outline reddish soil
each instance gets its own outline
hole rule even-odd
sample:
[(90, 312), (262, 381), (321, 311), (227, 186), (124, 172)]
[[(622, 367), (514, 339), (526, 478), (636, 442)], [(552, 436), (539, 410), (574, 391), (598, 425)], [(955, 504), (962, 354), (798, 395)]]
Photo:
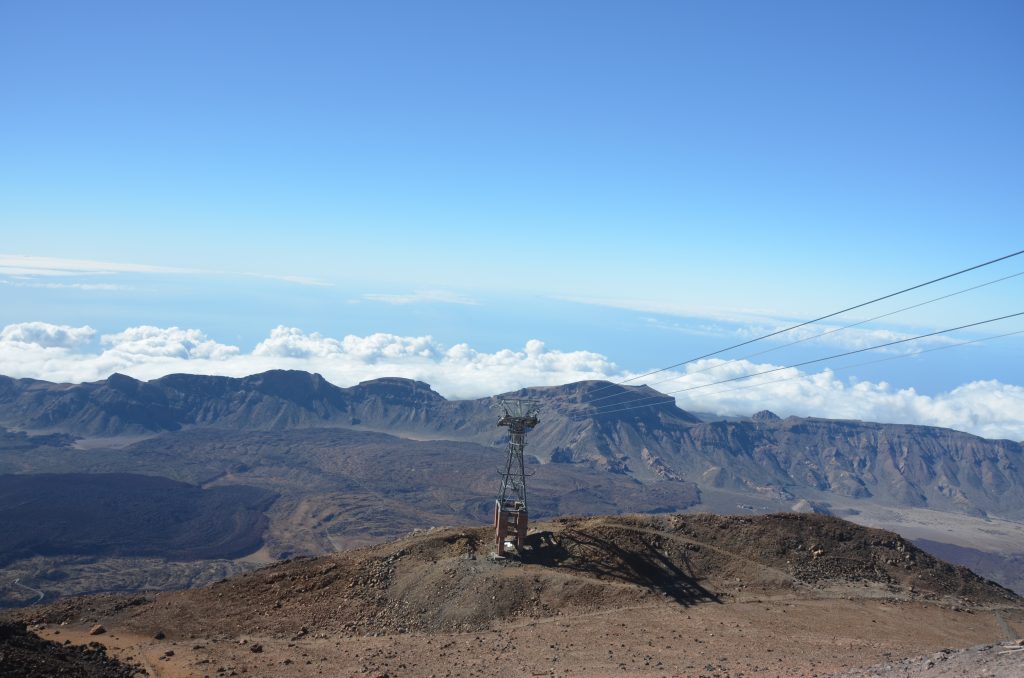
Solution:
[(677, 676), (822, 675), (869, 667), (942, 650), (997, 642), (1024, 635), (1024, 601), (1006, 589), (930, 557), (896, 535), (821, 516), (784, 514), (759, 517), (692, 515), (563, 519), (535, 525), (520, 560), (493, 561), (489, 530), (428, 530), (395, 542), (325, 557), (285, 562), (202, 589), (145, 596), (104, 595), (59, 601), (49, 606), (15, 611), (29, 621), (47, 623), (43, 636), (80, 642), (91, 625), (100, 621), (109, 632), (100, 638), (114, 655), (136, 658), (158, 676), (445, 675), (626, 675)]

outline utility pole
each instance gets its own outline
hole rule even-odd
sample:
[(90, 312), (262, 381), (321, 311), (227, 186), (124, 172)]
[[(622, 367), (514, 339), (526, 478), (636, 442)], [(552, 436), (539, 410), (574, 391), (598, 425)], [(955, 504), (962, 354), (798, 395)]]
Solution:
[(527, 432), (538, 424), (539, 403), (533, 400), (519, 399), (500, 399), (499, 404), (502, 413), (496, 425), (509, 428), (506, 465), (503, 470), (499, 469), (502, 481), (495, 507), (494, 525), (496, 530), (496, 556), (506, 557), (506, 542), (512, 542), (517, 550), (522, 550), (528, 527), (528, 517), (524, 452)]

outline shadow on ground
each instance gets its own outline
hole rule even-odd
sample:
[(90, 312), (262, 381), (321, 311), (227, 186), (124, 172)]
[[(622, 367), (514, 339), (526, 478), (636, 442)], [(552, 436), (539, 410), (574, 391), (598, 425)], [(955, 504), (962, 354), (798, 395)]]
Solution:
[(669, 558), (656, 546), (654, 537), (634, 539), (627, 549), (585, 530), (572, 529), (555, 534), (549, 531), (533, 533), (526, 537), (521, 562), (573, 571), (600, 579), (612, 579), (633, 584), (664, 594), (684, 606), (710, 602), (722, 603), (718, 596), (701, 585), (685, 557), (678, 563)]

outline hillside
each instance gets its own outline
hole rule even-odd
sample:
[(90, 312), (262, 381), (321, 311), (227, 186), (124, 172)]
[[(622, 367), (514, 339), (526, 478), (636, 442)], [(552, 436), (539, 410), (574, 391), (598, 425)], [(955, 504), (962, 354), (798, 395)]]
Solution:
[[(249, 564), (225, 560), (257, 551), (257, 562), (332, 551), (394, 538), (410, 531), (440, 525), (477, 525), (491, 520), (502, 450), (469, 443), (414, 441), (378, 433), (338, 428), (243, 432), (200, 428), (157, 435), (121, 448), (80, 450), (64, 437), (0, 433), (0, 543), (6, 581), (17, 580), (50, 596), (105, 590), (182, 587), (214, 581)], [(684, 481), (646, 482), (582, 465), (550, 464), (530, 479), (531, 514), (535, 519), (565, 514), (617, 513), (625, 510), (657, 512), (681, 510), (695, 505), (701, 497), (695, 485)], [(0, 588), (0, 605), (25, 604), (37, 598), (28, 588)]]
[(192, 560), (239, 557), (259, 549), (269, 522), (264, 513), (276, 498), (271, 492), (252, 487), (232, 486), (204, 489), (160, 477), (125, 473), (67, 474), (44, 474), (0, 475), (0, 568), (22, 558), (57, 555), (166, 557), (175, 560)]
[(434, 530), (377, 546), (314, 559), (297, 559), (201, 589), (160, 595), (152, 605), (133, 605), (124, 622), (132, 629), (148, 631), (175, 625), (179, 633), (203, 635), (228, 630), (238, 635), (260, 632), (283, 637), (293, 634), (297, 620), (314, 632), (358, 634), (479, 630), (495, 622), (520, 617), (542, 617), (557, 611), (569, 615), (617, 608), (653, 593), (682, 606), (721, 602), (724, 595), (837, 594), (853, 584), (866, 589), (859, 597), (892, 595), (953, 604), (966, 600), (979, 605), (1021, 606), (1024, 599), (968, 571), (940, 562), (892, 533), (864, 528), (835, 518), (778, 514), (748, 518), (694, 514), (660, 518), (631, 516), (580, 519), (566, 518), (536, 525), (520, 563), (491, 562), (491, 528)]
[(8, 614), (44, 626), (43, 635), (76, 639), (96, 622), (105, 628), (104, 642), (122, 655), (141, 657), (159, 673), (195, 675), (221, 668), (262, 674), (307, 676), (330, 666), (331, 672), (426, 675), (446, 670), (463, 674), (486, 673), (491, 662), (514, 655), (519, 672), (566, 670), (584, 675), (715, 672), (797, 675), (872, 665), (885, 659), (1003, 639), (1006, 630), (1024, 632), (1024, 599), (965, 570), (938, 561), (894, 534), (823, 516), (790, 514), (744, 517), (693, 515), (564, 518), (535, 525), (521, 560), (490, 560), (490, 529), (429, 529), (389, 543), (322, 557), (294, 559), (200, 589), (144, 596), (114, 595), (72, 599)]

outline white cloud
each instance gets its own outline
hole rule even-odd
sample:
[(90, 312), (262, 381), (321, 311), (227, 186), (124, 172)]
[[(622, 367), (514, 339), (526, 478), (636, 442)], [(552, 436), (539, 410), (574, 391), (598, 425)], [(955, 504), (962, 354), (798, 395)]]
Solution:
[(58, 381), (92, 381), (104, 378), (116, 371), (149, 380), (175, 371), (242, 376), (274, 368), (302, 369), (319, 372), (334, 383), (345, 386), (382, 376), (398, 376), (426, 381), (449, 397), (477, 397), (534, 385), (550, 385), (585, 379), (603, 379), (619, 372), (605, 356), (591, 352), (549, 350), (541, 341), (530, 341), (520, 350), (501, 349), (492, 353), (479, 351), (465, 344), (446, 347), (428, 336), (410, 337), (381, 333), (361, 337), (352, 335), (338, 339), (279, 325), (249, 353), (242, 353), (238, 347), (218, 343), (197, 329), (137, 327), (101, 337), (100, 351), (75, 351), (68, 347), (48, 347), (13, 340), (24, 333), (20, 325), (6, 328), (13, 339), (0, 341), (0, 373), (18, 377), (30, 377)]
[[(1002, 383), (996, 380), (970, 382), (944, 393), (924, 395), (911, 388), (898, 389), (885, 382), (860, 381), (853, 377), (840, 378), (832, 368), (812, 372), (766, 363), (707, 359), (687, 365), (685, 372), (671, 372), (654, 375), (645, 381), (657, 382), (656, 389), (670, 394), (683, 409), (741, 416), (763, 409), (769, 409), (782, 416), (790, 415), (941, 426), (966, 431), (987, 437), (1024, 440), (1024, 387)], [(623, 409), (631, 406), (627, 398), (609, 398), (603, 405), (610, 411), (620, 402)], [(762, 376), (742, 377), (772, 371)]]
[[(449, 398), (480, 397), (536, 385), (552, 385), (588, 379), (624, 380), (634, 375), (620, 371), (605, 355), (587, 351), (562, 351), (547, 348), (542, 341), (532, 340), (517, 350), (480, 351), (465, 343), (447, 347), (428, 336), (409, 337), (383, 333), (335, 338), (279, 325), (250, 352), (216, 341), (197, 329), (135, 327), (101, 337), (100, 346), (89, 343), (96, 333), (92, 328), (51, 325), (46, 323), (20, 323), (0, 329), (0, 374), (65, 382), (95, 381), (118, 371), (146, 380), (177, 372), (242, 376), (276, 368), (300, 369), (318, 372), (342, 387), (377, 377), (394, 376), (423, 380)], [(711, 359), (688, 365), (685, 372), (660, 374), (634, 383), (680, 377), (677, 381), (657, 386), (666, 391), (703, 386), (674, 395), (683, 409), (745, 415), (767, 408), (779, 414), (922, 424), (950, 427), (990, 437), (1024, 438), (1024, 388), (992, 380), (970, 382), (945, 393), (926, 395), (889, 385), (841, 378), (831, 369), (805, 373), (790, 367), (761, 377), (713, 385), (722, 380), (777, 368), (771, 364)], [(611, 410), (617, 400), (611, 398), (603, 404)]]
[(601, 379), (617, 372), (614, 365), (602, 355), (584, 351), (565, 352), (547, 349), (541, 341), (531, 340), (519, 351), (504, 349), (493, 353), (479, 352), (465, 343), (446, 348), (429, 336), (409, 337), (380, 333), (362, 337), (351, 335), (339, 339), (279, 326), (272, 331), (270, 337), (256, 346), (251, 355), (260, 360), (277, 359), (291, 361), (287, 366), (320, 372), (333, 382), (344, 385), (382, 376), (399, 376), (426, 381), (449, 397), (478, 397), (538, 384), (550, 385), (585, 379)]
[[(836, 324), (816, 323), (789, 330), (765, 340), (765, 344), (775, 344), (768, 348), (750, 347), (748, 357), (755, 357), (783, 350), (792, 344), (800, 345), (805, 348), (818, 346), (838, 348), (842, 351), (863, 349), (907, 339), (930, 332), (926, 329), (913, 332), (901, 332), (885, 329)], [(641, 320), (649, 327), (694, 336), (721, 337), (728, 343), (730, 337), (736, 343), (751, 340), (781, 331), (793, 325), (794, 321), (776, 320), (767, 324), (764, 318), (757, 319), (755, 324), (739, 325), (738, 316), (727, 321), (725, 315), (715, 319), (693, 316), (689, 322), (672, 321), (656, 317), (645, 317)], [(879, 351), (891, 353), (903, 353), (914, 352), (925, 346), (948, 345), (958, 343), (956, 339), (940, 334), (885, 348)]]
[(200, 272), (193, 269), (149, 265), (143, 264), (103, 262), (91, 260), (0, 254), (0, 274), (38, 276), (63, 276), (89, 274), (109, 274), (121, 272), (134, 273), (171, 273), (182, 274)]
[(362, 296), (365, 300), (396, 305), (403, 305), (419, 303), (441, 303), (461, 305), (480, 305), (476, 300), (456, 293), (442, 290), (421, 290), (409, 293), (401, 294), (368, 293)]
[(93, 328), (86, 326), (76, 327), (64, 325), (58, 325), (42, 322), (25, 322), (5, 326), (0, 332), (0, 342), (7, 344), (17, 343), (45, 348), (67, 348), (87, 342), (92, 339), (96, 332)]
[(248, 272), (241, 275), (291, 283), (305, 286), (326, 287), (333, 287), (333, 284), (312, 277), (295, 275), (278, 275), (258, 273), (252, 273)]
[(315, 332), (307, 334), (297, 328), (278, 327), (271, 331), (270, 337), (257, 345), (253, 351), (254, 356), (293, 358), (303, 359), (348, 357), (370, 364), (389, 359), (416, 358), (431, 359), (437, 357), (438, 351), (431, 337), (403, 337), (390, 334), (378, 333), (364, 337), (349, 335), (340, 340), (327, 337)]
[[(928, 334), (927, 330), (916, 332), (898, 332), (887, 329), (877, 329), (839, 325), (813, 324), (787, 331), (776, 338), (783, 344), (776, 349), (760, 350), (753, 353), (751, 357), (783, 349), (790, 343), (797, 343), (813, 346), (831, 346), (846, 350), (858, 350), (909, 339), (922, 334)], [(955, 339), (940, 334), (899, 344), (881, 350), (887, 352), (914, 352), (924, 346), (957, 343)], [(744, 340), (753, 339), (785, 329), (790, 326), (787, 324), (771, 326), (751, 326), (738, 329), (735, 334)]]
[[(238, 273), (132, 263), (97, 261), (93, 260), (0, 254), (0, 275), (14, 276), (24, 278), (45, 277), (59, 277), (99, 275), (111, 275), (119, 273), (193, 275), (240, 275), (281, 281), (301, 285), (328, 287), (332, 285), (308, 276), (267, 274), (246, 272)], [(22, 283), (22, 286), (59, 287), (76, 287), (82, 289), (110, 289), (112, 288), (76, 283), (67, 284), (31, 285)]]
[(341, 351), (341, 342), (335, 339), (325, 337), (315, 332), (307, 334), (296, 328), (289, 328), (282, 326), (278, 326), (271, 331), (270, 337), (257, 345), (253, 351), (253, 355), (260, 356), (305, 359), (317, 357), (324, 357)]
[(65, 289), (75, 289), (89, 291), (108, 291), (124, 289), (129, 289), (125, 286), (108, 283), (76, 283), (54, 282), (34, 282), (18, 280), (0, 280), (0, 284), (8, 285), (21, 288)]
[(239, 354), (239, 347), (222, 344), (208, 338), (203, 332), (194, 329), (162, 328), (151, 326), (137, 326), (116, 334), (102, 335), (101, 342), (110, 347), (106, 353), (122, 356), (127, 360), (140, 361), (150, 358), (170, 358), (184, 360), (194, 359), (220, 361), (226, 360)]
[(763, 309), (730, 309), (718, 307), (706, 307), (669, 302), (629, 299), (568, 296), (552, 296), (554, 300), (641, 312), (696, 319), (706, 322), (708, 320), (737, 324), (760, 323), (775, 323), (788, 318), (785, 314)]

